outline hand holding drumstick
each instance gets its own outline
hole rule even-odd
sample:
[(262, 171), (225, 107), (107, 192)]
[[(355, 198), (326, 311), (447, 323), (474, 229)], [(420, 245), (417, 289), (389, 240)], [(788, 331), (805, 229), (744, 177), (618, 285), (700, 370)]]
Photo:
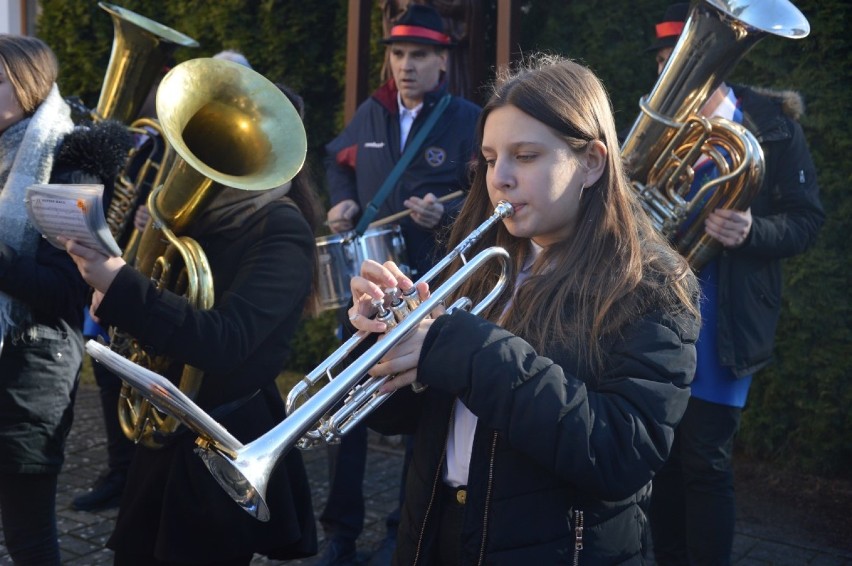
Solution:
[[(413, 196), (405, 201), (407, 209), (375, 221), (369, 224), (370, 228), (394, 222), (410, 214), (417, 223), (428, 228), (434, 227), (439, 221), (444, 212), (443, 203), (461, 197), (465, 192), (460, 190), (436, 199), (431, 192), (422, 199)], [(332, 207), (328, 212), (326, 223), (333, 233), (339, 233), (354, 229), (353, 220), (360, 211), (359, 205), (353, 200), (347, 199)]]

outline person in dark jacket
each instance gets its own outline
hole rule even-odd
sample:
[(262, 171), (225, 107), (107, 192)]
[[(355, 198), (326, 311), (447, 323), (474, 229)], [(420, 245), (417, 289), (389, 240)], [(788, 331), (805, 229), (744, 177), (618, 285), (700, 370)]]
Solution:
[(102, 183), (108, 193), (132, 142), (125, 128), (114, 122), (104, 122), (89, 128), (73, 129), (70, 111), (55, 83), (58, 67), (54, 53), (42, 41), (31, 37), (0, 35), (0, 228), (0, 509), (6, 546), (15, 564), (60, 564), (55, 506), (58, 475), (64, 460), (64, 446), (73, 418), (73, 403), (82, 363), (82, 314), (89, 289), (67, 254), (42, 238), (28, 221), (24, 199), (28, 185), (46, 183)]
[[(624, 177), (610, 103), (603, 85), (590, 70), (570, 60), (541, 56), (499, 82), (476, 127), (480, 146), (472, 188), (453, 228), (449, 245), (457, 245), (489, 217), (498, 201), (509, 201), (515, 213), (483, 234), (466, 256), (496, 245), (508, 250), (514, 274), (500, 297), (477, 317), (462, 310), (425, 320), (369, 372), (374, 375), (395, 375), (381, 390), (396, 393), (371, 416), (371, 425), (383, 432), (410, 432), (416, 434), (395, 561), (399, 565), (462, 564), (641, 564), (647, 547), (645, 508), (653, 475), (668, 457), (674, 430), (686, 406), (695, 365), (695, 345), (699, 324), (697, 281), (683, 258), (655, 231)], [(372, 300), (380, 300), (386, 287), (408, 290), (413, 283), (393, 264), (367, 261), (350, 285), (356, 301), (349, 314), (354, 327), (369, 332), (385, 332), (385, 325), (373, 318)], [(476, 304), (489, 293), (500, 275), (499, 262), (492, 261), (470, 276), (448, 300), (466, 296)], [(416, 380), (427, 389), (419, 394), (404, 386)], [(421, 298), (428, 295), (427, 285), (420, 285)]]
[[(426, 273), (441, 255), (438, 236), (456, 214), (462, 200), (457, 198), (443, 204), (438, 199), (469, 186), (468, 164), (475, 151), (475, 124), (480, 108), (467, 100), (447, 93), (446, 71), (452, 40), (445, 32), (442, 19), (433, 7), (412, 3), (396, 21), (385, 39), (392, 78), (359, 107), (354, 117), (339, 136), (327, 145), (327, 177), (332, 206), (327, 215), (330, 229), (335, 232), (352, 231), (386, 179), (432, 116), (443, 97), (449, 97), (449, 102), (375, 216), (375, 220), (410, 209), (411, 215), (399, 221), (409, 266), (419, 275)], [(367, 428), (359, 424), (330, 450), (330, 488), (328, 501), (320, 519), (329, 540), (317, 566), (344, 566), (353, 562), (356, 554), (356, 540), (363, 529), (364, 507), (362, 486), (367, 454)], [(387, 536), (374, 554), (371, 566), (387, 565), (394, 543), (399, 514), (396, 510), (387, 518)]]
[[(125, 331), (143, 345), (146, 352), (196, 367), (205, 373), (194, 402), (211, 413), (241, 442), (250, 442), (286, 418), (285, 407), (275, 381), (291, 351), (291, 341), (313, 289), (315, 266), (315, 242), (312, 232), (321, 209), (312, 184), (303, 169), (291, 182), (266, 191), (245, 191), (224, 187), (191, 224), (189, 234), (198, 241), (211, 266), (214, 294), (212, 309), (193, 308), (184, 298), (167, 289), (159, 290), (146, 275), (126, 264), (121, 258), (107, 258), (72, 241), (66, 246), (85, 278), (96, 290), (91, 308), (99, 322)], [(138, 445), (130, 468), (115, 527), (107, 545), (115, 551), (115, 564), (249, 564), (256, 552), (279, 560), (315, 555), (317, 542), (309, 483), (299, 450), (290, 451), (272, 475), (267, 500), (272, 513), (270, 522), (260, 522), (241, 509), (219, 485), (193, 450), (195, 434), (180, 433), (164, 439), (161, 449)]]
[(340, 135), (325, 147), (328, 155), (326, 171), (332, 205), (327, 214), (330, 228), (336, 232), (351, 230), (403, 154), (407, 142), (415, 138), (441, 99), (450, 95), (450, 102), (423, 142), (418, 152), (376, 214), (376, 220), (409, 208), (411, 216), (400, 221), (409, 261), (418, 273), (424, 274), (439, 257), (435, 256), (437, 230), (447, 225), (461, 202), (459, 198), (443, 205), (437, 199), (469, 186), (468, 164), (475, 151), (474, 128), (480, 110), (478, 106), (462, 98), (448, 94), (445, 76), (451, 40), (444, 34), (442, 20), (432, 7), (412, 3), (385, 39), (393, 78), (383, 85), (357, 109), (356, 114)]
[[(734, 537), (735, 507), (732, 461), (734, 439), (754, 374), (772, 361), (775, 332), (781, 309), (781, 259), (802, 253), (814, 243), (825, 216), (819, 200), (815, 168), (798, 121), (804, 107), (800, 96), (792, 92), (772, 92), (722, 83), (699, 112), (706, 117), (720, 116), (742, 124), (755, 135), (764, 153), (765, 177), (758, 193), (746, 211), (719, 209), (709, 214), (704, 231), (724, 245), (721, 255), (701, 268), (699, 276), (703, 295), (702, 310), (703, 327), (697, 344), (698, 364), (688, 408), (676, 433), (672, 455), (653, 482), (651, 515), (655, 558), (660, 566), (692, 564), (730, 565)], [(682, 31), (690, 6), (684, 3), (670, 6), (662, 23), (657, 27), (658, 37), (653, 47), (661, 73)], [(717, 175), (710, 162), (696, 164), (698, 186)]]

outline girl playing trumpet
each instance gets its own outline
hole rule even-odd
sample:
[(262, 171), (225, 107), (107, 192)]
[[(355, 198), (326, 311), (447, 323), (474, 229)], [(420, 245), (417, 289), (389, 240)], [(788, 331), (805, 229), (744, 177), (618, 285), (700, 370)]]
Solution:
[[(639, 563), (647, 540), (645, 511), (651, 478), (668, 456), (674, 429), (684, 411), (695, 366), (695, 343), (699, 327), (697, 283), (686, 262), (657, 234), (642, 211), (622, 171), (610, 102), (602, 85), (590, 70), (567, 59), (541, 56), (499, 84), (480, 118), (477, 134), (480, 144), (473, 185), (452, 231), (448, 250), (484, 221), (499, 201), (511, 202), (515, 214), (484, 235), (470, 254), (495, 244), (509, 250), (517, 275), (500, 298), (478, 317), (459, 311), (425, 320), (369, 372), (374, 375), (397, 375), (383, 386), (384, 391), (401, 390), (371, 416), (371, 425), (383, 433), (415, 433), (415, 449), (408, 475), (396, 557), (398, 564)], [(409, 289), (413, 283), (392, 263), (365, 262), (351, 284), (354, 301), (349, 318), (358, 330), (385, 332), (385, 324), (372, 319), (372, 300), (381, 299), (387, 288)], [(488, 266), (463, 284), (457, 294), (478, 301), (488, 293), (499, 276), (499, 268)], [(406, 387), (416, 380), (428, 388), (418, 395)], [(420, 297), (428, 296), (427, 284), (419, 285)]]

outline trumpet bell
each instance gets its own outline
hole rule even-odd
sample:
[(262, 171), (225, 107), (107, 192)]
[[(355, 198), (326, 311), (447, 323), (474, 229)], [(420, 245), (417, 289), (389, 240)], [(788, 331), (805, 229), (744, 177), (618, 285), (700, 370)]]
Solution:
[(244, 510), (257, 520), (267, 522), (270, 518), (270, 511), (265, 499), (268, 481), (276, 462), (271, 456), (259, 455), (263, 461), (258, 461), (250, 455), (240, 452), (238, 458), (234, 460), (202, 445), (202, 447), (196, 448), (196, 453), (202, 460), (211, 474), (230, 497)]

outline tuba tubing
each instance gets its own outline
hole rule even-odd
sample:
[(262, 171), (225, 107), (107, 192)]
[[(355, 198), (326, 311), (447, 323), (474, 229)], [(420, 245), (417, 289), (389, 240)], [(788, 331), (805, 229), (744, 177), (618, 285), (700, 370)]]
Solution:
[[(279, 460), (322, 422), (325, 415), (359, 385), (366, 374), (384, 355), (452, 294), (477, 270), (493, 259), (499, 259), (502, 267), (500, 278), (483, 300), (473, 307), (472, 313), (478, 314), (500, 296), (508, 282), (509, 254), (505, 249), (494, 246), (481, 251), (469, 261), (465, 261), (464, 254), (491, 226), (514, 213), (510, 203), (500, 202), (490, 217), (417, 282), (428, 282), (460, 256), (465, 264), (377, 342), (296, 409), (292, 409), (292, 401), (288, 395), (288, 403), (292, 411), (286, 419), (259, 438), (235, 450), (231, 447), (221, 447), (204, 430), (193, 429), (200, 434), (196, 451), (220, 485), (242, 508), (258, 520), (267, 521), (270, 515), (265, 500), (269, 479)], [(331, 369), (371, 333), (359, 331), (307, 377), (306, 382), (330, 374)], [(357, 408), (359, 421), (390, 395), (383, 395), (374, 399), (363, 397), (367, 403)], [(387, 377), (370, 379), (366, 386), (375, 390)], [(326, 438), (321, 430), (318, 437)]]

